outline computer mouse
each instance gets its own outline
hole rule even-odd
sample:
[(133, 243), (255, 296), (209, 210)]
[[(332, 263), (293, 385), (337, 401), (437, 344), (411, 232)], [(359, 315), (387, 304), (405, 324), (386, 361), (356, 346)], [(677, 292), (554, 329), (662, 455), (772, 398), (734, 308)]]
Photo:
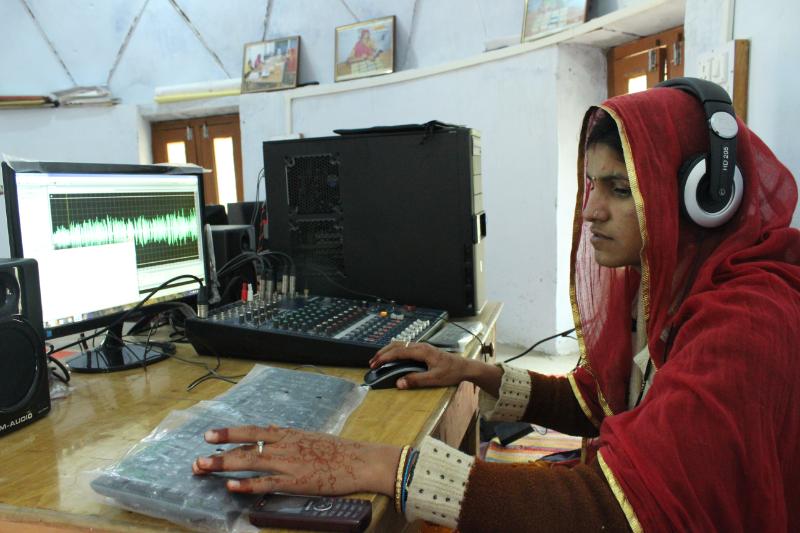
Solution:
[(376, 368), (369, 370), (364, 377), (364, 383), (374, 389), (382, 389), (395, 387), (398, 379), (410, 373), (423, 372), (428, 370), (427, 365), (423, 362), (412, 360), (394, 360), (386, 363)]

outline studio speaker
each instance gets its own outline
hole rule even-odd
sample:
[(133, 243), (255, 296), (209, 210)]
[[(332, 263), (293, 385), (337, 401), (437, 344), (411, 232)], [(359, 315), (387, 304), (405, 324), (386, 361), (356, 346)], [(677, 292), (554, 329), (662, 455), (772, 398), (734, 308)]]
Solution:
[(252, 225), (214, 225), (210, 226), (212, 240), (208, 243), (209, 253), (213, 254), (215, 269), (219, 270), (227, 262), (239, 255), (245, 252), (256, 252), (256, 246), (255, 231)]
[(48, 370), (46, 361), (38, 270), (37, 262), (32, 259), (0, 259), (0, 436), (22, 427), (46, 415), (50, 409)]

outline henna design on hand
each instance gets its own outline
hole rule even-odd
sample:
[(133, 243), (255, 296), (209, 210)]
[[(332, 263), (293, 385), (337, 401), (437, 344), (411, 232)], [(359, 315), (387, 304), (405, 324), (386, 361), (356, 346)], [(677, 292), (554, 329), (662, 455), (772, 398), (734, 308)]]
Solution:
[[(294, 485), (301, 487), (315, 487), (319, 493), (336, 492), (342, 482), (357, 483), (356, 467), (365, 464), (358, 452), (363, 447), (360, 443), (344, 441), (328, 435), (298, 432), (297, 430), (288, 430), (286, 438), (273, 445), (273, 447), (287, 454), (282, 461), (305, 470), (302, 466), (311, 467), (311, 471), (295, 472)], [(348, 480), (340, 479), (342, 475)]]

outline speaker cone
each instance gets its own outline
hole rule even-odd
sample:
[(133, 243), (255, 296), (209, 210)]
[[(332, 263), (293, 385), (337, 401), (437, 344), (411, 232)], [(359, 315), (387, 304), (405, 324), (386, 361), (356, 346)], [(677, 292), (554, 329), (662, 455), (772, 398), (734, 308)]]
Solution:
[(35, 386), (39, 370), (37, 362), (41, 348), (39, 339), (32, 327), (25, 321), (17, 317), (0, 320), (0, 337), (3, 341), (3, 348), (0, 357), (0, 411), (13, 411), (28, 401), (35, 390)]

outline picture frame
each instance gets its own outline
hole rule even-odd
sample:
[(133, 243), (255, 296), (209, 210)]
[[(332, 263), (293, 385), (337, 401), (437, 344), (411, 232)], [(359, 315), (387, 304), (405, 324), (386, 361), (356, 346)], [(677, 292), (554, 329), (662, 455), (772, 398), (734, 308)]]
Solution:
[(242, 72), (242, 81), (241, 92), (245, 93), (288, 89), (297, 87), (300, 49), (300, 35), (250, 43), (245, 44)]
[(525, 6), (521, 42), (532, 41), (585, 22), (588, 8), (588, 0), (525, 0)]
[(395, 27), (395, 16), (394, 15), (337, 27), (335, 33), (334, 78), (336, 82), (347, 80), (391, 73), (394, 71), (394, 61), (396, 36)]

